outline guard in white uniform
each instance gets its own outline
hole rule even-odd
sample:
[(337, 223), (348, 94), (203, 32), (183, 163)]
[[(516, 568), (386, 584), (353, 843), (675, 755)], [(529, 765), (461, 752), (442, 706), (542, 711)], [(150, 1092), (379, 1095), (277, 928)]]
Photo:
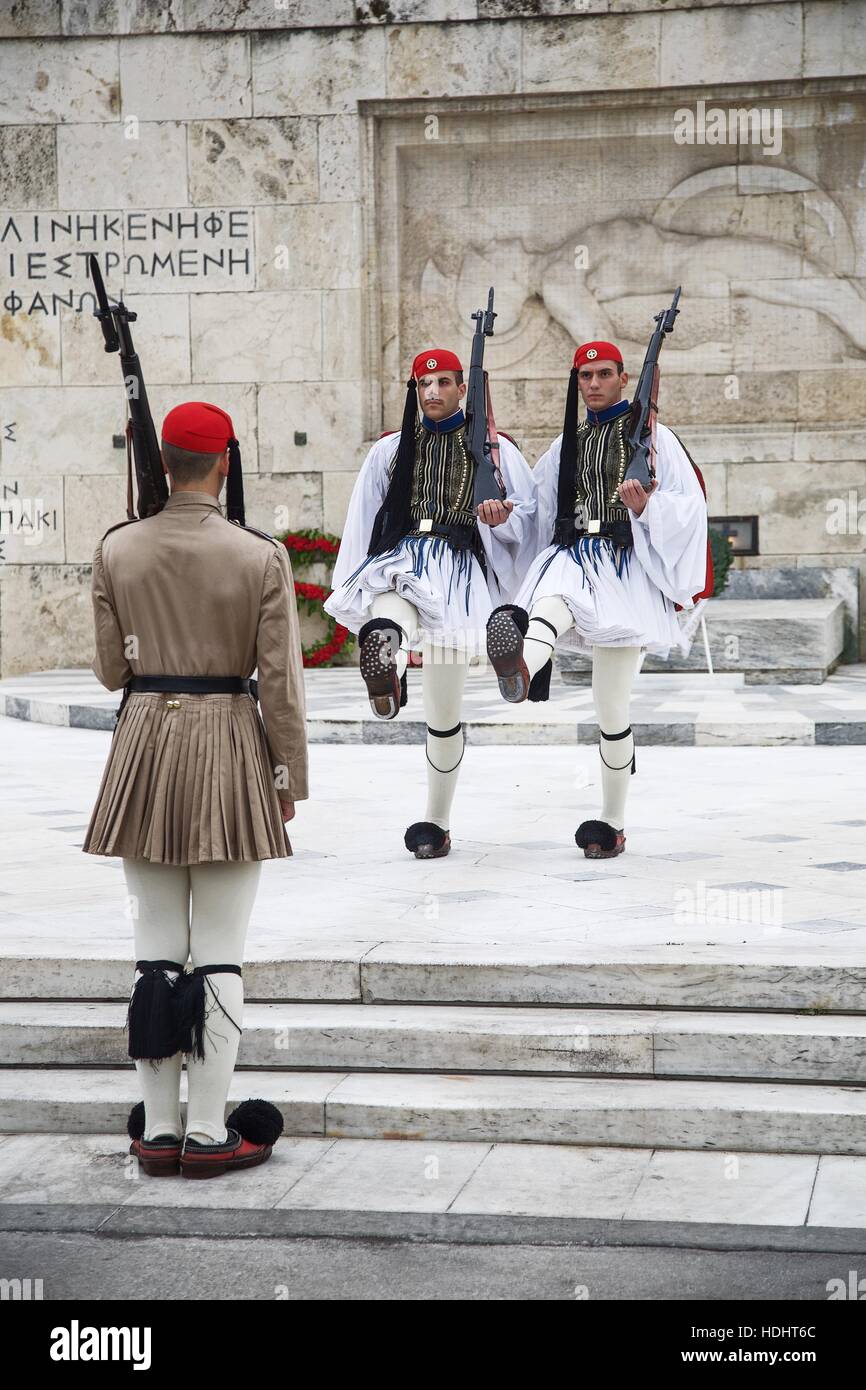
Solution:
[[(628, 381), (618, 347), (605, 341), (580, 345), (574, 356), (563, 431), (533, 469), (539, 536), (550, 541), (533, 561), (513, 602), (495, 609), (488, 624), (488, 653), (506, 701), (547, 700), (554, 645), (592, 654), (594, 700), (599, 727), (603, 805), (599, 818), (580, 824), (574, 838), (588, 858), (614, 857), (625, 850), (624, 813), (630, 775), (635, 771), (634, 741), (629, 722), (630, 692), (643, 650), (665, 658), (672, 647), (689, 648), (676, 611), (705, 595), (707, 580), (707, 509), (701, 477), (673, 432), (659, 423), (656, 430), (655, 480), (648, 494), (638, 482), (623, 480), (628, 463), (627, 434), (631, 404), (622, 396)], [(578, 390), (587, 408), (586, 420), (577, 424)]]
[(537, 545), (533, 475), (516, 445), (505, 435), (498, 436), (498, 461), (503, 497), (474, 506), (475, 465), (466, 443), (462, 402), (466, 391), (460, 359), (447, 349), (429, 349), (415, 357), (400, 433), (383, 436), (367, 454), (353, 491), (325, 611), (359, 636), (361, 671), (375, 716), (392, 719), (406, 703), (406, 670), (410, 649), (423, 653), (423, 697), (427, 727), (428, 797), (426, 819), (407, 828), (403, 843), (418, 859), (444, 856), (450, 849), (450, 814), (464, 743), (460, 716), (468, 659), (484, 652), (486, 624), (493, 607), (513, 597)]

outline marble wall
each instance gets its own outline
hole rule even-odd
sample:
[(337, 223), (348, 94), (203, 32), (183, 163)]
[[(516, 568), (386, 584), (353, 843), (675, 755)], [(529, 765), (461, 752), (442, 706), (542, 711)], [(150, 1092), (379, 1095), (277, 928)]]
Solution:
[[(111, 291), (129, 299), (156, 422), (179, 399), (212, 399), (231, 411), (243, 447), (250, 524), (340, 527), (365, 444), (399, 419), (406, 371), (417, 347), (438, 338), (468, 353), (471, 311), (495, 282), (499, 317), (489, 356), (498, 421), (534, 460), (558, 431), (574, 338), (614, 336), (636, 373), (652, 318), (675, 283), (684, 283), (681, 318), (666, 354), (662, 409), (704, 468), (714, 514), (760, 513), (762, 566), (866, 565), (866, 80), (866, 8), (857, 0), (684, 2), (643, 0), (391, 0), (388, 4), (317, 0), (18, 0), (0, 7), (0, 671), (90, 664), (89, 561), (100, 533), (125, 515), (124, 399), (118, 359), (104, 353), (89, 294), (84, 255), (97, 253)], [(717, 110), (765, 113), (766, 125), (730, 126), (720, 144)]]

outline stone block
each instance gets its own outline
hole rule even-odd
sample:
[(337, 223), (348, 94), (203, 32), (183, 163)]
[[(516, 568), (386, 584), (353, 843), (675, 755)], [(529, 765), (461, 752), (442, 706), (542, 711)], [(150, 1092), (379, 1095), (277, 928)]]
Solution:
[(66, 563), (91, 565), (96, 544), (109, 528), (126, 520), (126, 473), (115, 477), (81, 476), (69, 476), (65, 480)]
[(142, 121), (132, 124), (128, 121), (100, 124), (59, 125), (57, 131), (57, 151), (59, 178), (58, 207), (66, 209), (164, 208), (187, 204), (188, 199), (186, 129), (176, 121)]
[(120, 79), (116, 46), (97, 41), (57, 39), (8, 43), (0, 47), (0, 124), (100, 122), (117, 120), (120, 109)]
[(322, 362), (322, 376), (325, 381), (357, 380), (364, 375), (364, 361), (362, 337), (362, 305), (361, 290), (326, 290), (322, 296), (323, 341)]
[(249, 36), (220, 34), (189, 36), (181, 40), (172, 34), (122, 39), (119, 45), (124, 118), (134, 115), (141, 121), (193, 120), (240, 117), (252, 114)]
[(256, 241), (257, 287), (264, 290), (355, 289), (360, 288), (363, 247), (360, 206), (334, 203), (305, 206), (260, 207), (256, 211)]
[(803, 72), (804, 77), (862, 75), (866, 61), (866, 10), (860, 0), (829, 0), (829, 3), (804, 3)]
[(319, 32), (312, 30), (255, 36), (252, 46), (252, 79), (254, 108), (256, 116), (325, 115), (357, 110), (358, 100), (381, 98), (386, 94), (385, 61), (385, 30), (357, 27)]
[(60, 317), (18, 313), (0, 312), (0, 379), (5, 387), (59, 385), (61, 372), (60, 335)]
[(357, 478), (357, 472), (331, 472), (322, 475), (323, 497), (323, 529), (331, 534), (342, 535), (348, 509), (349, 500)]
[(523, 91), (591, 91), (610, 88), (653, 87), (658, 85), (659, 52), (662, 15), (644, 14), (634, 16), (576, 17), (572, 14), (569, 18), (535, 20), (523, 26)]
[(183, 30), (253, 30), (327, 27), (356, 22), (355, 7), (351, 0), (242, 0), (183, 0)]
[(319, 380), (321, 376), (321, 305), (319, 292), (265, 292), (246, 293), (241, 301), (218, 294), (193, 294), (190, 299), (194, 378), (203, 382), (229, 380), (253, 382)]
[(709, 86), (734, 79), (739, 82), (794, 79), (802, 74), (802, 17), (798, 7), (759, 5), (734, 9), (725, 5), (696, 12), (692, 8), (662, 14), (658, 83), (662, 86)]
[(113, 448), (112, 437), (123, 433), (126, 416), (126, 401), (118, 367), (117, 387), (11, 387), (0, 390), (0, 419), (14, 422), (14, 439), (3, 438), (0, 442), (3, 475), (31, 477), (88, 473), (117, 473), (125, 463), (125, 452)]
[(51, 670), (89, 664), (93, 653), (93, 626), (90, 590), (90, 565), (27, 565), (0, 566), (0, 670), (4, 677), (39, 670)]
[(53, 207), (57, 200), (57, 166), (54, 130), (47, 126), (8, 125), (0, 127), (0, 206), (7, 209)]
[(57, 563), (64, 561), (64, 529), (63, 478), (40, 476), (14, 477), (4, 471), (0, 479), (0, 557), (4, 565), (16, 566)]
[(292, 117), (280, 118), (260, 118), (229, 121), (215, 120), (190, 122), (188, 128), (190, 193), (192, 201), (199, 204), (240, 203), (251, 205), (266, 203), (289, 204), (315, 202), (319, 195), (316, 122), (312, 119)]
[(147, 392), (158, 437), (165, 416), (174, 406), (189, 400), (203, 400), (218, 405), (229, 413), (240, 445), (244, 475), (258, 471), (256, 391), (255, 385), (230, 381), (226, 382), (190, 383), (156, 384)]
[(322, 116), (318, 122), (318, 141), (319, 197), (322, 202), (360, 202), (361, 195), (360, 120), (355, 114)]
[(70, 35), (114, 35), (180, 32), (184, 27), (184, 8), (189, 0), (62, 0), (63, 20), (63, 33)]
[(322, 474), (311, 473), (261, 474), (245, 481), (245, 504), (247, 524), (255, 526), (272, 534), (283, 531), (322, 527)]
[(0, 38), (19, 38), (57, 35), (60, 31), (60, 0), (17, 0), (17, 3), (7, 3), (0, 11)]
[(759, 544), (763, 555), (831, 552), (839, 559), (844, 553), (863, 551), (864, 537), (858, 532), (858, 515), (850, 510), (850, 493), (854, 493), (856, 499), (866, 484), (866, 465), (866, 460), (838, 464), (830, 468), (824, 464), (799, 464), (794, 471), (790, 464), (732, 464), (728, 466), (727, 508), (730, 515), (759, 515)]
[[(273, 384), (263, 385), (259, 391), (259, 446), (262, 471), (277, 473), (345, 471), (348, 466), (363, 459), (363, 452), (357, 442), (362, 439), (362, 385), (358, 382), (327, 382), (323, 383)], [(300, 446), (294, 439), (296, 431), (306, 435), (306, 442)]]
[(387, 92), (389, 99), (409, 98), (415, 99), (479, 95), (492, 91), (501, 94), (517, 91), (520, 70), (521, 26), (517, 23), (491, 23), (473, 24), (471, 31), (447, 24), (434, 27), (425, 24), (389, 27), (386, 31)]
[[(139, 315), (132, 328), (136, 349), (142, 363), (150, 399), (151, 388), (160, 383), (188, 382), (190, 378), (190, 355), (188, 299), (186, 295), (161, 294), (157, 295), (133, 293), (125, 297), (126, 303)], [(58, 319), (62, 344), (63, 385), (113, 385), (122, 394), (122, 371), (118, 354), (105, 354), (100, 327), (86, 308), (82, 313), (65, 311)]]

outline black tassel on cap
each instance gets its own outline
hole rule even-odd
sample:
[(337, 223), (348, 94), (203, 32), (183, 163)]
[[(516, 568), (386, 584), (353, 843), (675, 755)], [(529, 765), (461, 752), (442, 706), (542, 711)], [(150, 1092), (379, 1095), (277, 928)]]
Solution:
[(141, 973), (133, 988), (127, 1015), (127, 1025), (129, 1037), (128, 1054), (132, 1059), (158, 1061), (172, 1057), (179, 1051), (177, 1029), (177, 983), (168, 978), (167, 972), (177, 972), (180, 979), (184, 968), (180, 963), (163, 960), (153, 961), (141, 960), (136, 962), (136, 970)]
[(576, 482), (578, 409), (578, 369), (572, 366), (569, 379), (559, 466), (557, 508), (557, 514), (552, 543), (571, 545), (574, 540), (574, 510)]
[(411, 498), (415, 453), (415, 437), (418, 411), (416, 382), (414, 376), (407, 382), (407, 393), (401, 429), (400, 439), (393, 472), (385, 498), (374, 520), (368, 551), (369, 555), (380, 554), (392, 549), (402, 538), (411, 527)]
[(245, 513), (243, 479), (239, 443), (233, 436), (228, 442), (229, 462), (229, 468), (226, 493), (227, 503), (227, 519), (245, 526)]

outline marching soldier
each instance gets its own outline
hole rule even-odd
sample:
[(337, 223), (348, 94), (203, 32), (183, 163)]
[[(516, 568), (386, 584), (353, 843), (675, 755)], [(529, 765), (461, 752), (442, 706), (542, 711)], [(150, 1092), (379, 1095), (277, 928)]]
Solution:
[[(111, 528), (95, 548), (92, 585), (96, 643), (94, 671), (106, 689), (125, 691), (104, 774), (83, 847), (86, 853), (121, 856), (134, 915), (136, 976), (128, 1013), (129, 1055), (134, 1058), (144, 1101), (130, 1115), (131, 1149), (147, 1172), (205, 1178), (266, 1161), (283, 1125), (279, 1110), (264, 1101), (248, 1101), (224, 1118), (242, 1027), (244, 942), (263, 861), (292, 855), (284, 824), (308, 793), (302, 654), (291, 567), (285, 547), (266, 534), (224, 519), (219, 499), (226, 477), (241, 467), (231, 418), (217, 406), (193, 401), (170, 410), (162, 429), (162, 461), (171, 483), (170, 496), (157, 514)], [(179, 1088), (183, 1055), (188, 1055), (188, 1101), (185, 1132), (180, 1118)]]
[(516, 445), (502, 433), (497, 437), (502, 496), (474, 505), (475, 465), (467, 446), (463, 401), (466, 391), (460, 359), (448, 349), (431, 349), (418, 354), (413, 363), (400, 434), (388, 434), (373, 445), (361, 469), (353, 491), (332, 581), (333, 592), (323, 607), (340, 623), (359, 634), (360, 668), (375, 716), (392, 719), (407, 702), (406, 668), (410, 650), (422, 650), (428, 793), (425, 820), (410, 825), (404, 836), (405, 847), (418, 858), (442, 857), (450, 851), (450, 814), (464, 748), (461, 707), (469, 658), (483, 651), (485, 625), (492, 608), (514, 592), (522, 573), (521, 562), (534, 554), (534, 503), (531, 472)]
[[(599, 818), (582, 822), (574, 837), (587, 858), (609, 858), (625, 851), (624, 815), (629, 779), (636, 766), (629, 710), (632, 684), (639, 667), (642, 649), (665, 658), (672, 647), (688, 648), (675, 611), (712, 592), (711, 570), (708, 588), (707, 510), (701, 477), (673, 431), (657, 424), (656, 477), (648, 493), (639, 482), (624, 477), (629, 460), (627, 444), (630, 404), (623, 394), (629, 379), (619, 349), (609, 341), (584, 342), (574, 354), (563, 431), (534, 467), (539, 534), (549, 542), (530, 566), (514, 602), (495, 609), (488, 623), (488, 653), (503, 697), (510, 702), (547, 699), (555, 644), (592, 655), (592, 688), (600, 734), (602, 806)], [(585, 422), (577, 423), (578, 390), (587, 408)]]

